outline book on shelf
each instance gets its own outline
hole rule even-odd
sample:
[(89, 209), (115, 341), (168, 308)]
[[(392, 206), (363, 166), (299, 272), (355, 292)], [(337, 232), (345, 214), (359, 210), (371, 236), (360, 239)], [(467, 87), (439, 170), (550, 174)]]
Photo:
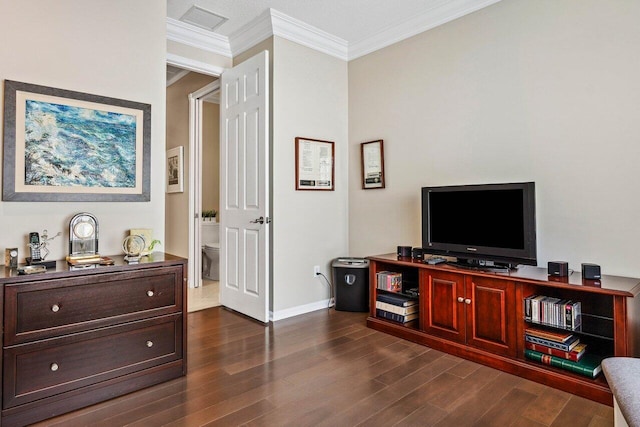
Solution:
[(377, 273), (377, 288), (388, 291), (397, 292), (401, 292), (402, 288), (402, 274), (389, 271), (382, 271)]
[(542, 338), (535, 336), (525, 334), (525, 342), (529, 342), (546, 346), (564, 351), (571, 351), (580, 343), (580, 339), (577, 337), (573, 337), (569, 341), (565, 342), (560, 342)]
[(405, 324), (414, 320), (418, 320), (418, 313), (414, 313), (406, 315), (405, 316), (379, 309), (376, 309), (376, 313), (377, 317), (385, 318), (386, 319)]
[(525, 349), (525, 357), (531, 360), (537, 361), (547, 365), (556, 367), (582, 375), (586, 376), (593, 379), (601, 372), (601, 363), (604, 357), (590, 353), (585, 354), (579, 361), (568, 360), (563, 358), (545, 354), (529, 349)]
[(419, 306), (416, 304), (406, 307), (391, 304), (377, 300), (376, 303), (376, 308), (389, 312), (405, 316), (411, 314), (418, 312)]
[(523, 302), (524, 306), (524, 313), (525, 321), (548, 324), (554, 326), (564, 328), (575, 329), (581, 325), (581, 303), (577, 301), (555, 298), (542, 295), (532, 295), (525, 298)]
[(550, 331), (541, 329), (533, 328), (527, 328), (524, 333), (533, 336), (563, 343), (569, 341), (573, 337), (573, 333), (562, 331)]
[(405, 307), (413, 306), (418, 304), (418, 300), (407, 296), (401, 295), (381, 293), (377, 293), (376, 300), (398, 306)]
[(575, 361), (579, 361), (586, 352), (587, 345), (583, 343), (577, 344), (573, 349), (569, 351), (565, 351), (543, 345), (525, 341), (525, 348), (531, 350), (550, 355), (563, 358), (569, 360)]

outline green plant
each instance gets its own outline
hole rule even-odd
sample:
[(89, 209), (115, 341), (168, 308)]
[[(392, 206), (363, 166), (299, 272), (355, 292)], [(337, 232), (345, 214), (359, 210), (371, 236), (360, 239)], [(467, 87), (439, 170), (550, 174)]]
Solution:
[(151, 241), (148, 248), (150, 252), (152, 252), (156, 244), (159, 245), (161, 245), (161, 241), (157, 239), (155, 239)]
[(203, 219), (206, 218), (213, 218), (217, 216), (217, 211), (215, 210), (203, 210), (201, 215)]

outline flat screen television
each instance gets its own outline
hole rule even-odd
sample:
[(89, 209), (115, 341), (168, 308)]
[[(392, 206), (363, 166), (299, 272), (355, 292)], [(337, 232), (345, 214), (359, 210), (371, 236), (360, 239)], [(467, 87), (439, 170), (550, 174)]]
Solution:
[(520, 264), (537, 265), (535, 206), (535, 182), (518, 183), (422, 187), (422, 246), (425, 253), (457, 257), (458, 263), (473, 266), (492, 266), (513, 268)]

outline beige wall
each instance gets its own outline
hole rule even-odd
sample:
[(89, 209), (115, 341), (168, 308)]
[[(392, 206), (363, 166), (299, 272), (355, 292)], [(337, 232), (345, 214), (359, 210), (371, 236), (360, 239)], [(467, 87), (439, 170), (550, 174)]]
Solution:
[(130, 228), (154, 228), (156, 238), (164, 241), (165, 76), (166, 38), (166, 3), (141, 0), (61, 0), (53, 2), (30, 0), (0, 0), (0, 80), (8, 79), (151, 104), (151, 201), (132, 203), (70, 203), (0, 202), (0, 254), (7, 247), (20, 247), (20, 263), (27, 252), (28, 232), (47, 229), (51, 236), (59, 231), (64, 235), (52, 241), (50, 259), (62, 259), (68, 254), (68, 227), (70, 218), (76, 213), (87, 211), (97, 216), (100, 228), (100, 252), (104, 254), (121, 254), (121, 243)]
[(203, 128), (202, 133), (203, 142), (202, 153), (202, 160), (203, 164), (202, 173), (202, 210), (219, 210), (219, 194), (220, 182), (219, 178), (220, 172), (219, 138), (220, 132), (220, 111), (219, 104), (208, 102), (204, 102), (203, 115), (204, 119), (202, 124)]
[[(330, 264), (333, 258), (348, 254), (348, 133), (347, 112), (348, 107), (347, 66), (346, 62), (278, 37), (274, 37), (273, 80), (273, 141), (273, 164), (272, 168), (273, 190), (273, 288), (274, 295), (273, 310), (276, 316), (286, 315), (288, 309), (329, 299), (329, 288), (323, 280), (313, 277), (313, 266), (318, 264), (327, 278), (331, 277)], [(295, 191), (295, 139), (299, 136), (335, 142), (335, 191)]]
[(167, 142), (167, 149), (183, 146), (184, 159), (184, 193), (166, 193), (166, 204), (165, 208), (166, 216), (165, 232), (166, 236), (165, 248), (168, 252), (188, 258), (189, 238), (189, 160), (190, 156), (189, 143), (189, 94), (198, 90), (215, 80), (213, 77), (191, 72), (187, 75), (166, 89), (167, 113), (166, 138)]
[[(394, 251), (396, 245), (420, 245), (420, 187), (434, 185), (528, 181), (536, 181), (539, 266), (550, 260), (566, 260), (574, 270), (583, 262), (600, 263), (605, 274), (640, 275), (636, 246), (640, 238), (640, 227), (635, 226), (640, 213), (639, 183), (640, 129), (640, 57), (637, 53), (640, 42), (640, 3), (634, 0), (598, 1), (569, 0), (557, 1), (507, 0), (349, 63), (350, 247), (352, 256)], [(385, 139), (386, 190), (361, 190), (359, 143), (374, 139)]]

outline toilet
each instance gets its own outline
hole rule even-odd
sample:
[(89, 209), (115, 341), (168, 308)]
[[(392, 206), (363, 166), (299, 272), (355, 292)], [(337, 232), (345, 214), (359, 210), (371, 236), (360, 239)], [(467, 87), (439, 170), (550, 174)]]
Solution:
[(204, 279), (215, 280), (219, 280), (219, 223), (211, 221), (200, 221), (201, 231), (202, 253), (202, 275)]

